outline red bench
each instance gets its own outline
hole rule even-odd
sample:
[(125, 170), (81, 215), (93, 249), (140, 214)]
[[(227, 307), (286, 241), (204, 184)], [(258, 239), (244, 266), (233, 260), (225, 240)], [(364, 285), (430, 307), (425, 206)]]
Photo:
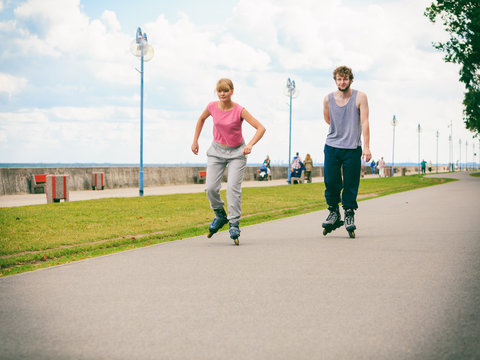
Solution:
[(46, 187), (46, 180), (47, 174), (32, 174), (31, 183), (31, 193), (45, 193)]
[(194, 175), (194, 183), (205, 183), (206, 179), (206, 171), (204, 170), (200, 170), (199, 172), (198, 170), (198, 175)]

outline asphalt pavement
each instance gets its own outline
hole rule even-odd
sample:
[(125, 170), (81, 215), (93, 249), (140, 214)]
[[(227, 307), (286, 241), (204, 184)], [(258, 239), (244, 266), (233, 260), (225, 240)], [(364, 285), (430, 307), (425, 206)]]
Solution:
[(480, 180), (465, 173), (441, 174), (460, 181), (391, 195), (360, 202), (355, 221), (358, 227), (355, 239), (350, 239), (344, 227), (323, 237), (321, 224), (328, 214), (325, 210), (241, 228), (240, 246), (234, 246), (225, 230), (209, 238), (201, 236), (152, 246), (22, 274), (0, 278), (0, 359), (338, 359), (480, 359)]

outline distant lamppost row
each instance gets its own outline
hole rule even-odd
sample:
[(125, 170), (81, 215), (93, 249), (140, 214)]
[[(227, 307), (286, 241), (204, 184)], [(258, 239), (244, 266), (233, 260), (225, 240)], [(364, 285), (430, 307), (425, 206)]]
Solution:
[(395, 141), (395, 128), (398, 124), (398, 120), (397, 120), (395, 115), (394, 114), (391, 122), (393, 129), (393, 141), (392, 158), (392, 165), (391, 176), (394, 176), (394, 159)]
[(289, 107), (290, 111), (289, 124), (289, 153), (288, 174), (288, 184), (291, 184), (291, 143), (292, 121), (292, 100), (297, 94), (297, 90), (295, 85), (295, 81), (288, 78), (287, 82), (286, 91), (286, 95), (289, 96)]
[(142, 33), (141, 28), (138, 26), (135, 40), (133, 40), (130, 46), (130, 50), (133, 55), (140, 58), (141, 62), (141, 67), (140, 71), (141, 77), (141, 88), (140, 117), (140, 159), (139, 182), (139, 196), (143, 196), (144, 191), (143, 172), (143, 104), (144, 62), (152, 59), (154, 52), (152, 47), (148, 43), (147, 37), (146, 33)]

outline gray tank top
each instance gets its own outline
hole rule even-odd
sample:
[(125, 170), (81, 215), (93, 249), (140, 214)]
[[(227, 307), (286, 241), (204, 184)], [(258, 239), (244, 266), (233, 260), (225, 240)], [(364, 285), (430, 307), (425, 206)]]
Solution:
[(356, 106), (357, 90), (354, 90), (347, 104), (341, 107), (336, 104), (333, 93), (328, 94), (330, 125), (329, 130), (325, 144), (333, 147), (347, 149), (355, 149), (359, 146), (361, 146), (361, 130), (360, 111)]

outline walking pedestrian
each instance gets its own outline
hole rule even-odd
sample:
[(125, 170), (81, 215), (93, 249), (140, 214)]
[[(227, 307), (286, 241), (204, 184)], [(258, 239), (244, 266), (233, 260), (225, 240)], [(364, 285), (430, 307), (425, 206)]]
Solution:
[(311, 154), (307, 153), (304, 161), (305, 171), (305, 178), (308, 183), (311, 183), (312, 181), (313, 159), (312, 161)]
[[(326, 220), (323, 224), (325, 235), (342, 225), (341, 216), (339, 210), (339, 203), (341, 203), (345, 212), (344, 217), (345, 226), (351, 237), (355, 236), (354, 212), (358, 207), (357, 198), (361, 169), (361, 159), (368, 163), (371, 159), (369, 125), (369, 108), (366, 94), (351, 88), (354, 76), (352, 70), (346, 66), (340, 66), (333, 71), (333, 78), (338, 89), (324, 97), (324, 118), (329, 127), (324, 149), (325, 157), (324, 163), (325, 167), (324, 179), (326, 188), (325, 193), (326, 201), (330, 212)], [(363, 151), (361, 139), (363, 134)]]
[[(215, 218), (209, 227), (209, 238), (228, 222), (230, 236), (238, 246), (240, 233), (239, 224), (241, 216), (241, 185), (247, 161), (247, 155), (251, 153), (253, 147), (263, 136), (266, 130), (263, 125), (242, 106), (232, 101), (232, 96), (234, 92), (234, 86), (232, 80), (223, 78), (217, 81), (216, 90), (219, 101), (210, 102), (197, 121), (194, 137), (191, 149), (194, 154), (198, 155), (199, 147), (198, 140), (207, 117), (213, 116), (213, 141), (207, 152), (208, 160), (207, 164), (206, 187), (207, 197), (215, 214)], [(221, 180), (227, 166), (229, 167), (227, 189), (228, 217), (224, 207), (224, 202), (220, 196)], [(243, 120), (247, 121), (256, 131), (252, 139), (246, 145), (242, 133)]]
[(382, 156), (381, 159), (378, 163), (379, 165), (379, 177), (386, 177), (385, 171), (386, 165), (385, 161), (384, 160)]

